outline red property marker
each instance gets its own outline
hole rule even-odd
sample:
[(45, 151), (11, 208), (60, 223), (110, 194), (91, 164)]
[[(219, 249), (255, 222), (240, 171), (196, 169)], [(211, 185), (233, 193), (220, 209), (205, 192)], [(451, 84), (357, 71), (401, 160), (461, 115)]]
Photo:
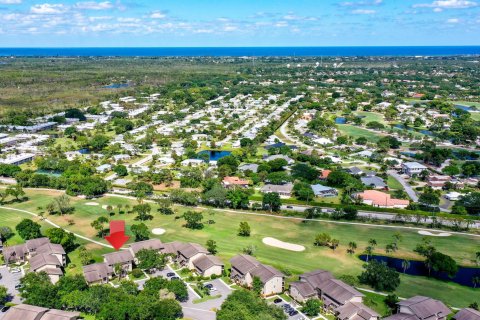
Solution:
[(126, 235), (125, 234), (125, 221), (123, 220), (117, 220), (115, 221), (110, 221), (110, 235), (105, 237), (106, 240), (117, 250), (119, 250), (123, 245), (130, 237)]

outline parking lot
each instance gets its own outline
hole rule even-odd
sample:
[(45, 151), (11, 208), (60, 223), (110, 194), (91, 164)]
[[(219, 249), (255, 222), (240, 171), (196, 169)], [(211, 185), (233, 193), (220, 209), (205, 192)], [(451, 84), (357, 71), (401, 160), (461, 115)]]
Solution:
[[(309, 319), (301, 313), (298, 307), (294, 304), (286, 302), (285, 300), (279, 297), (275, 297), (274, 299), (269, 300), (269, 303), (276, 305), (278, 307), (283, 309), (289, 320), (298, 320)], [(289, 313), (290, 310), (294, 310), (298, 312), (297, 314), (290, 316)], [(280, 303), (276, 301), (281, 300)], [(287, 306), (291, 306), (288, 309)]]
[(205, 285), (211, 284), (213, 289), (210, 294), (213, 296), (220, 295), (220, 297), (215, 299), (210, 300), (200, 303), (193, 303), (194, 300), (199, 299), (195, 292), (191, 293), (189, 288), (189, 299), (187, 302), (181, 303), (183, 310), (185, 318), (189, 318), (197, 320), (212, 320), (216, 319), (216, 313), (212, 310), (219, 309), (221, 305), (227, 297), (232, 291), (232, 289), (219, 279), (204, 282)]
[(16, 303), (21, 303), (21, 301), (18, 290), (14, 288), (16, 287), (15, 286), (19, 284), (22, 276), (22, 272), (14, 273), (9, 272), (6, 266), (1, 266), (0, 269), (1, 278), (0, 281), (0, 285), (1, 285), (7, 288), (8, 292), (11, 296), (12, 298), (11, 302)]

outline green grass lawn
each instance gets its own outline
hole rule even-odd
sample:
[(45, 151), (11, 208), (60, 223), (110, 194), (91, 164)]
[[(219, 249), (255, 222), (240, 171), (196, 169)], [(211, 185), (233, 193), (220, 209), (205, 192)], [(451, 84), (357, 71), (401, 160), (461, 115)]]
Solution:
[(389, 189), (393, 189), (402, 190), (403, 188), (403, 186), (394, 178), (390, 176), (388, 176), (387, 183)]
[(358, 112), (353, 113), (358, 116), (362, 116), (363, 118), (364, 124), (366, 124), (370, 122), (375, 121), (385, 124), (387, 123), (382, 113), (374, 112), (360, 111)]
[[(183, 227), (184, 221), (178, 217), (187, 209), (176, 206), (177, 215), (166, 216), (156, 213), (156, 206), (152, 205), (154, 219), (145, 222), (151, 229), (159, 227), (165, 229), (166, 233), (159, 237), (163, 242), (176, 241), (194, 242), (204, 245), (208, 239), (216, 240), (218, 248), (218, 255), (227, 265), (230, 258), (239, 253), (248, 245), (255, 245), (257, 249), (255, 255), (261, 262), (272, 265), (285, 272), (293, 274), (288, 280), (293, 280), (298, 274), (320, 268), (331, 271), (337, 277), (345, 274), (358, 275), (362, 272), (362, 262), (354, 255), (347, 254), (347, 245), (351, 240), (357, 243), (359, 253), (365, 248), (370, 238), (375, 238), (378, 243), (376, 253), (385, 255), (385, 246), (392, 241), (393, 230), (389, 228), (381, 228), (372, 226), (337, 224), (325, 222), (312, 222), (304, 223), (298, 220), (281, 219), (265, 216), (244, 215), (210, 210), (204, 212), (204, 220), (215, 220), (214, 224), (206, 224), (202, 230), (190, 230)], [(399, 296), (408, 297), (419, 294), (438, 298), (454, 306), (463, 307), (472, 302), (472, 297), (479, 294), (477, 290), (454, 284), (421, 277), (402, 275), (402, 283), (396, 292)], [(65, 217), (48, 216), (49, 219), (71, 231), (102, 241), (96, 236), (96, 232), (89, 224), (101, 215), (107, 216), (107, 212), (100, 206), (108, 204), (115, 206), (119, 204), (124, 205), (128, 203), (132, 206), (136, 202), (127, 199), (112, 197), (105, 197), (95, 200), (71, 199), (76, 209), (74, 214)], [(451, 255), (459, 264), (470, 265), (479, 246), (478, 238), (454, 235), (449, 237), (432, 238), (433, 245), (441, 252)], [(399, 251), (395, 252), (396, 257), (419, 259), (413, 250), (423, 237), (414, 230), (402, 230), (403, 239), (399, 246)], [(10, 206), (38, 212), (38, 206), (45, 206), (51, 199), (53, 192), (39, 191), (28, 191), (30, 200), (24, 203), (15, 203)], [(261, 241), (265, 237), (274, 237), (284, 241), (306, 246), (305, 252), (292, 252), (268, 246)], [(315, 234), (326, 232), (341, 242), (337, 250), (315, 247), (313, 243)], [(12, 228), (23, 218), (29, 215), (0, 209), (1, 222), (5, 217)], [(250, 237), (240, 237), (236, 235), (240, 221), (246, 221), (251, 225), (252, 233)], [(125, 219), (128, 233), (131, 225), (136, 223), (134, 214), (117, 214), (111, 219)], [(88, 243), (97, 260), (101, 259), (100, 255), (113, 250)], [(82, 272), (76, 251), (70, 254), (70, 260), (77, 266), (71, 272)], [(86, 202), (98, 202), (99, 206), (88, 206)], [(74, 219), (75, 225), (68, 225), (68, 219)]]
[(350, 136), (354, 137), (355, 139), (359, 137), (364, 137), (371, 142), (375, 142), (379, 140), (382, 134), (378, 134), (374, 132), (353, 125), (347, 124), (343, 124), (345, 125), (338, 125), (338, 129), (343, 135)]

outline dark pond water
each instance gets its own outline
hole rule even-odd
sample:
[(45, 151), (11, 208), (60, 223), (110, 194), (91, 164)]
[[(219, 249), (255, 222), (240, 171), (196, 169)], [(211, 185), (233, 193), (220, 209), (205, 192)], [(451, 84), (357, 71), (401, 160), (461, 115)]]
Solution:
[(416, 156), (416, 153), (412, 152), (401, 152), (400, 154), (410, 157), (412, 157), (412, 158)]
[(431, 136), (433, 136), (433, 132), (429, 130), (420, 130), (419, 132), (426, 135)]
[[(440, 273), (432, 271), (430, 276), (441, 280), (450, 281), (460, 284), (465, 286), (474, 287), (472, 279), (474, 277), (480, 277), (480, 268), (472, 268), (459, 266), (458, 271), (454, 278), (450, 278), (446, 273)], [(404, 271), (402, 265), (404, 259), (375, 255), (369, 257), (369, 260), (373, 259), (385, 262), (388, 266), (393, 268), (402, 274)], [(428, 276), (428, 270), (422, 261), (410, 260), (410, 264), (409, 268), (405, 270), (406, 274), (418, 276)], [(367, 255), (362, 255), (358, 257), (363, 261), (366, 261)]]
[(206, 154), (209, 156), (209, 160), (212, 161), (217, 161), (222, 158), (231, 154), (231, 152), (229, 151), (222, 151), (208, 150), (204, 150), (200, 152), (199, 151), (198, 155)]
[(81, 154), (88, 154), (90, 153), (89, 149), (85, 148), (81, 149), (80, 149), (77, 151)]
[(346, 124), (347, 120), (345, 117), (338, 117), (335, 119), (335, 123), (338, 124)]

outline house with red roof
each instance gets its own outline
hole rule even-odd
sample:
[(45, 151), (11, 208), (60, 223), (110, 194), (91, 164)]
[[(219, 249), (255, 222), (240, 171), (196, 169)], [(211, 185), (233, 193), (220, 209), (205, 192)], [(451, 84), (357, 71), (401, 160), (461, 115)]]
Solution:
[(383, 192), (375, 190), (365, 190), (364, 192), (358, 193), (357, 192), (356, 197), (362, 199), (362, 202), (365, 204), (377, 207), (386, 208), (399, 208), (403, 209), (407, 207), (410, 202), (409, 200), (399, 199), (392, 198), (390, 194)]

